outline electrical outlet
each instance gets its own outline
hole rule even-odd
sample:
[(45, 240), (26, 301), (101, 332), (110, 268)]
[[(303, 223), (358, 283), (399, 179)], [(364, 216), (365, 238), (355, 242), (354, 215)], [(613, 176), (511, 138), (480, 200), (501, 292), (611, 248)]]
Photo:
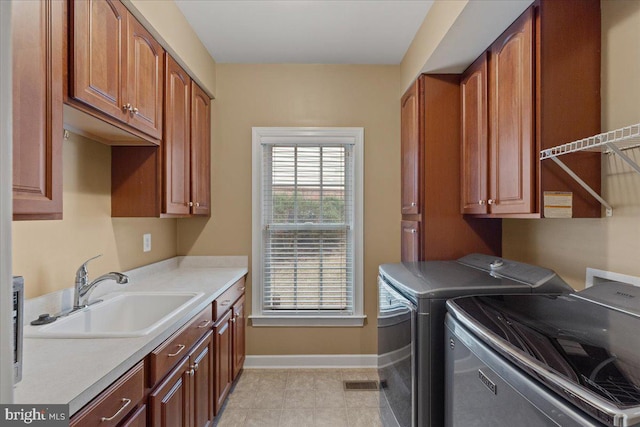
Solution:
[(148, 233), (143, 235), (143, 252), (150, 252), (151, 250), (151, 234)]

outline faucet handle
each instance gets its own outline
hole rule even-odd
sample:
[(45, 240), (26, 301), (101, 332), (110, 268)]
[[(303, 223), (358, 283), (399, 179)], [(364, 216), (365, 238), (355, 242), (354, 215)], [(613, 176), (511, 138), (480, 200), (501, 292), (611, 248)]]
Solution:
[(99, 254), (85, 261), (78, 269), (76, 274), (76, 278), (86, 277), (88, 273), (87, 264), (91, 261), (102, 256), (102, 254)]

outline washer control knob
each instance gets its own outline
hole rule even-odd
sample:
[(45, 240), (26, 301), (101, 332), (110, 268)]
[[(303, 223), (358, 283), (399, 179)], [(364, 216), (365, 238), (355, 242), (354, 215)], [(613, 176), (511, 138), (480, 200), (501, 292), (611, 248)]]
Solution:
[(504, 264), (503, 260), (497, 259), (492, 262), (489, 265), (491, 269), (496, 269), (502, 267)]

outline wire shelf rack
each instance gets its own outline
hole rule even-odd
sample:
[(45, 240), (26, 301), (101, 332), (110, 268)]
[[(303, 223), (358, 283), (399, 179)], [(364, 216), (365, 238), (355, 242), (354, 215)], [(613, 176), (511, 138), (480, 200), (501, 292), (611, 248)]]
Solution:
[(568, 143), (542, 150), (540, 153), (540, 160), (551, 159), (606, 208), (606, 216), (612, 216), (613, 209), (611, 205), (607, 202), (564, 163), (558, 158), (563, 155), (583, 151), (599, 151), (610, 154), (616, 154), (626, 163), (640, 175), (640, 165), (624, 153), (625, 150), (640, 147), (640, 123), (639, 123)]
[(575, 141), (540, 151), (540, 160), (580, 151), (602, 151), (606, 153), (616, 152), (611, 148), (611, 144), (622, 151), (633, 148), (640, 147), (640, 123), (611, 131)]

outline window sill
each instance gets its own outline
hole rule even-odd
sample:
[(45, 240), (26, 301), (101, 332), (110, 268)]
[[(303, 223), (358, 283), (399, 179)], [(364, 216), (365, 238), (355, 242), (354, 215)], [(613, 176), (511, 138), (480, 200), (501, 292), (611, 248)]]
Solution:
[(341, 317), (315, 316), (298, 316), (252, 315), (248, 317), (251, 319), (253, 327), (363, 327), (367, 315), (358, 315)]

